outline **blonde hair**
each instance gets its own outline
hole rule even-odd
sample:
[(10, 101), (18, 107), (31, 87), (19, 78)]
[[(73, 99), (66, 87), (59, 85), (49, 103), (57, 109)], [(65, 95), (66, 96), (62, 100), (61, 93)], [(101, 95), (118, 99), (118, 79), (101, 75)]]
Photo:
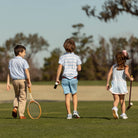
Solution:
[(66, 39), (63, 46), (64, 46), (64, 47), (66, 51), (71, 53), (72, 51), (73, 53), (76, 47), (74, 40), (70, 39)]

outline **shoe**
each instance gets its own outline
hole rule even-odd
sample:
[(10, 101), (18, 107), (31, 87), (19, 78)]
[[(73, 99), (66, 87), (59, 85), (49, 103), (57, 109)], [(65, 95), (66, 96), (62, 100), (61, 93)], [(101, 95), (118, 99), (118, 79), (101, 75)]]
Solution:
[(17, 116), (17, 108), (13, 108), (12, 113), (12, 115), (15, 119)]
[(73, 118), (80, 118), (80, 117), (77, 111), (73, 111)]
[(20, 116), (20, 119), (26, 119), (26, 117), (24, 116)]
[(127, 115), (124, 113), (119, 116), (123, 119), (128, 119)]
[(68, 114), (67, 117), (67, 119), (72, 119), (72, 114)]
[(118, 108), (117, 107), (113, 107), (112, 110), (113, 115), (114, 119), (119, 119), (118, 112)]

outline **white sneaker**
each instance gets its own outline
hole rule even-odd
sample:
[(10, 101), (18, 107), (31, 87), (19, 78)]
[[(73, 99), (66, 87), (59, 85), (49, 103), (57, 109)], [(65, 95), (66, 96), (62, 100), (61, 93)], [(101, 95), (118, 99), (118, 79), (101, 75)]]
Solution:
[(127, 115), (124, 113), (119, 116), (123, 119), (128, 119)]
[(72, 114), (67, 114), (67, 119), (72, 119)]
[(119, 119), (118, 112), (118, 108), (117, 107), (113, 107), (112, 110), (113, 115), (114, 119)]
[(77, 111), (73, 111), (73, 118), (80, 118), (80, 117)]

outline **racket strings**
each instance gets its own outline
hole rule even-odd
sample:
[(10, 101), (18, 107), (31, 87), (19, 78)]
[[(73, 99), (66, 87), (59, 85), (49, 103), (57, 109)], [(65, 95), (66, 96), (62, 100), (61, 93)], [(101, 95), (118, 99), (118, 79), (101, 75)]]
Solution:
[(34, 118), (35, 118), (39, 117), (40, 113), (40, 108), (38, 104), (38, 103), (35, 102), (31, 102), (29, 105), (29, 112), (33, 119)]

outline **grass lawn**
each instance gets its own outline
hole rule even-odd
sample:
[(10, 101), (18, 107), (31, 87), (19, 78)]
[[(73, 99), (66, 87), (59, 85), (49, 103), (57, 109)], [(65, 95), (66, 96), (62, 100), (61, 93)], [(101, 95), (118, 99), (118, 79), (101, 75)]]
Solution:
[[(22, 138), (70, 138), (68, 137), (75, 138), (77, 137), (82, 138), (137, 138), (138, 136), (138, 102), (134, 102), (134, 104), (131, 109), (127, 112), (127, 114), (129, 118), (126, 120), (119, 119), (117, 120), (113, 119), (112, 114), (111, 107), (112, 109), (112, 102), (101, 102), (95, 101), (97, 102), (79, 102), (78, 106), (78, 110), (80, 114), (81, 118), (77, 119), (67, 120), (66, 117), (65, 103), (63, 102), (40, 102), (42, 109), (42, 115), (40, 119), (36, 120), (31, 120), (26, 113), (27, 118), (26, 120), (14, 119), (11, 116), (12, 105), (13, 104), (9, 103), (0, 104), (0, 137), (3, 138), (15, 137)], [(119, 114), (121, 113), (119, 109)]]

